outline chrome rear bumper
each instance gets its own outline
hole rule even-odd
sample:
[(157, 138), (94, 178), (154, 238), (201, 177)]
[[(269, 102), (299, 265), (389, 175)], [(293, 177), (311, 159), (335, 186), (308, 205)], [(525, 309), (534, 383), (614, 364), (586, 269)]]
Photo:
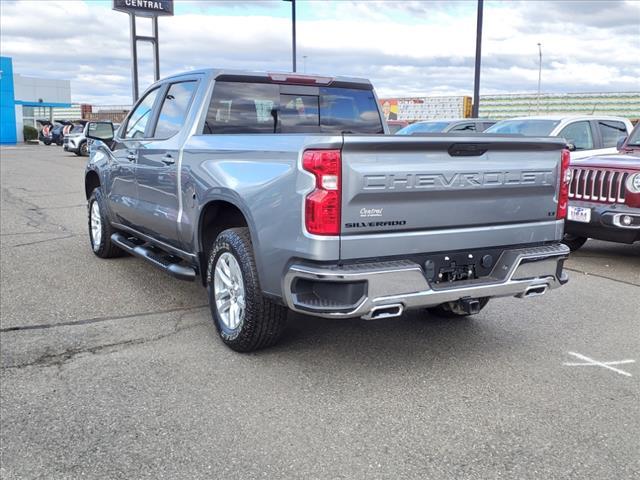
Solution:
[[(540, 295), (567, 282), (569, 277), (562, 270), (562, 263), (568, 257), (569, 248), (559, 243), (545, 246), (505, 250), (496, 262), (489, 276), (472, 280), (467, 280), (444, 284), (429, 284), (419, 264), (409, 260), (356, 264), (341, 266), (295, 264), (290, 267), (284, 279), (285, 302), (292, 310), (307, 314), (330, 318), (373, 317), (376, 312), (383, 312), (377, 318), (400, 315), (404, 310), (428, 307), (465, 298), (498, 297), (514, 296), (521, 297)], [(319, 301), (312, 303), (303, 301), (295, 291), (295, 283), (301, 279), (317, 282), (344, 283), (365, 282), (366, 287), (362, 296), (352, 305), (337, 305)]]

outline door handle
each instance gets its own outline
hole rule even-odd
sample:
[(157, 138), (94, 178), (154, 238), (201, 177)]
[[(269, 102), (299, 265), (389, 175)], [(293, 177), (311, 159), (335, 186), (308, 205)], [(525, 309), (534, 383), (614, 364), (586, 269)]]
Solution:
[(162, 158), (162, 162), (167, 165), (171, 165), (175, 163), (175, 161), (173, 157), (169, 154), (167, 154)]
[(132, 152), (131, 152), (127, 154), (127, 159), (132, 162), (136, 161), (136, 154)]

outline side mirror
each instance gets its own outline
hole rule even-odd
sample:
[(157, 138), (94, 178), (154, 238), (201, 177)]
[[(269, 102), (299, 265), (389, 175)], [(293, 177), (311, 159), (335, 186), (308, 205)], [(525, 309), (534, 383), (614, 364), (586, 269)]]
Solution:
[(111, 142), (114, 138), (114, 128), (112, 122), (89, 122), (88, 124), (86, 137), (89, 139), (98, 140), (106, 143)]
[(617, 150), (621, 150), (627, 139), (627, 136), (622, 136), (618, 138), (616, 146)]
[(567, 147), (569, 151), (576, 151), (576, 147), (575, 144), (571, 143), (567, 143)]

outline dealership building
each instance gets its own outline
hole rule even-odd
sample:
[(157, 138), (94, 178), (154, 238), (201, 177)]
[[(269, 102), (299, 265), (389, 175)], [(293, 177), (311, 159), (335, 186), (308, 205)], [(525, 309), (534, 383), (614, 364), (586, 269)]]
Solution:
[(71, 89), (69, 80), (48, 79), (44, 78), (23, 76), (14, 72), (11, 58), (2, 56), (0, 60), (0, 144), (13, 144), (23, 141), (23, 126), (28, 125), (38, 128), (38, 120), (54, 121), (54, 108), (71, 108)]

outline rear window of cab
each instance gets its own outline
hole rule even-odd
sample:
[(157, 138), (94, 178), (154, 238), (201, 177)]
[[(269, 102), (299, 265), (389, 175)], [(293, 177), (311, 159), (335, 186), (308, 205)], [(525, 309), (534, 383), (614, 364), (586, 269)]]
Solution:
[(372, 90), (357, 89), (337, 87), (313, 87), (230, 81), (216, 81), (202, 134), (309, 133), (336, 134), (348, 133), (363, 134), (378, 134), (384, 131), (377, 104)]

